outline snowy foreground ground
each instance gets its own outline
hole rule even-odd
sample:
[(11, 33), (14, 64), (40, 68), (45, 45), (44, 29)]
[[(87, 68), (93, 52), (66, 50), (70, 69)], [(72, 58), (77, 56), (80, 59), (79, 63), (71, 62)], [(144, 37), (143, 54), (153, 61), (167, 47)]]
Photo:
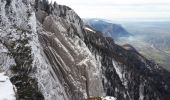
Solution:
[(0, 100), (16, 100), (14, 89), (14, 87), (10, 81), (8, 76), (5, 76), (4, 73), (0, 73)]
[(116, 100), (116, 98), (108, 96), (104, 96), (106, 97), (102, 97), (102, 100)]
[[(0, 73), (0, 100), (16, 100), (15, 92), (15, 88), (10, 81), (8, 76), (4, 76), (6, 75), (4, 73)], [(103, 97), (102, 98), (101, 96), (102, 100), (117, 100), (113, 97), (107, 96)]]

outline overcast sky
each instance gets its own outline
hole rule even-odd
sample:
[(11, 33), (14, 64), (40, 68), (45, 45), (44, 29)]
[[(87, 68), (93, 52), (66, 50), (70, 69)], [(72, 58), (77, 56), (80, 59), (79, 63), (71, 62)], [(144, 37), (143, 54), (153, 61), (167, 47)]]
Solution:
[(170, 0), (53, 0), (51, 1), (55, 1), (59, 4), (66, 5), (74, 9), (78, 14), (81, 18), (100, 18), (114, 20), (136, 20), (141, 19), (160, 20), (165, 20), (170, 19)]

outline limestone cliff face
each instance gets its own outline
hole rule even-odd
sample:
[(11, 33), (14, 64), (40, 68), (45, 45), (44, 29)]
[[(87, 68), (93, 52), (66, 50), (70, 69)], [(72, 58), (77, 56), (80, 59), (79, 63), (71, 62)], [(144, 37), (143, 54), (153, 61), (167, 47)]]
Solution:
[(0, 52), (4, 57), (1, 58), (1, 69), (7, 71), (11, 78), (11, 82), (16, 86), (18, 90), (18, 94), (20, 99), (38, 99), (56, 100), (56, 98), (60, 100), (79, 100), (87, 98), (89, 96), (99, 96), (105, 95), (104, 92), (101, 77), (100, 70), (97, 69), (100, 62), (97, 61), (89, 50), (84, 42), (84, 36), (83, 23), (77, 14), (71, 9), (65, 6), (62, 6), (55, 3), (53, 5), (49, 5), (47, 1), (19, 0), (14, 0), (9, 2), (5, 0), (0, 2), (1, 8), (1, 23), (0, 36), (2, 48), (1, 50), (5, 49), (5, 52)]
[(1, 0), (0, 3), (0, 55), (0, 62), (1, 70), (5, 71), (11, 77), (11, 81), (17, 88), (18, 99), (31, 100), (83, 100), (90, 97), (106, 96), (106, 95), (115, 97), (118, 100), (156, 100), (154, 99), (163, 100), (167, 100), (170, 98), (169, 83), (169, 73), (162, 69), (160, 67), (144, 58), (144, 57), (135, 51), (126, 50), (115, 44), (111, 38), (104, 37), (99, 33), (94, 30), (85, 27), (80, 17), (70, 8), (66, 6), (61, 6), (56, 3), (50, 4), (45, 0)]
[(43, 48), (44, 52), (49, 60), (51, 67), (51, 74), (54, 78), (54, 79), (58, 78), (59, 81), (62, 85), (66, 94), (65, 98), (66, 97), (69, 99), (77, 100), (86, 98), (89, 96), (96, 96), (105, 95), (104, 93), (101, 76), (101, 71), (97, 69), (99, 67), (100, 63), (95, 58), (89, 50), (84, 42), (84, 36), (83, 23), (77, 14), (71, 9), (65, 6), (61, 6), (54, 3), (54, 5), (49, 5), (49, 9), (54, 9), (48, 12), (51, 14), (49, 14), (45, 12), (39, 8), (36, 14), (37, 18), (42, 17), (38, 15), (45, 14), (46, 16), (42, 19), (43, 21), (38, 24), (44, 28), (41, 28), (37, 31), (39, 35), (39, 39)]

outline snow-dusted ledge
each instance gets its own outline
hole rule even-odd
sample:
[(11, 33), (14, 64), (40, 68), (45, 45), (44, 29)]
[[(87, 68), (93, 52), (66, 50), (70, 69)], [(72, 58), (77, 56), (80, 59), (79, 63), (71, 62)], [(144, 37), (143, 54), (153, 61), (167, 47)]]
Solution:
[(105, 96), (101, 98), (103, 99), (101, 100), (116, 100), (116, 98), (114, 97), (109, 96)]
[(0, 73), (0, 100), (16, 100), (15, 91), (16, 89), (15, 88), (10, 81), (8, 76), (5, 76), (5, 73)]

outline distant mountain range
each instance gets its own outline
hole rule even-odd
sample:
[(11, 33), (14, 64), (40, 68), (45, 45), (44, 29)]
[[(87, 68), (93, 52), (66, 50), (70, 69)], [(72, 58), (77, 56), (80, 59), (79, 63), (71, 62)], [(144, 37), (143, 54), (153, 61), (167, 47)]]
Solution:
[(91, 27), (100, 32), (102, 32), (105, 37), (111, 37), (115, 39), (119, 37), (126, 37), (130, 35), (130, 33), (125, 30), (121, 25), (112, 23), (107, 21), (108, 20), (98, 19), (84, 19), (85, 24)]

